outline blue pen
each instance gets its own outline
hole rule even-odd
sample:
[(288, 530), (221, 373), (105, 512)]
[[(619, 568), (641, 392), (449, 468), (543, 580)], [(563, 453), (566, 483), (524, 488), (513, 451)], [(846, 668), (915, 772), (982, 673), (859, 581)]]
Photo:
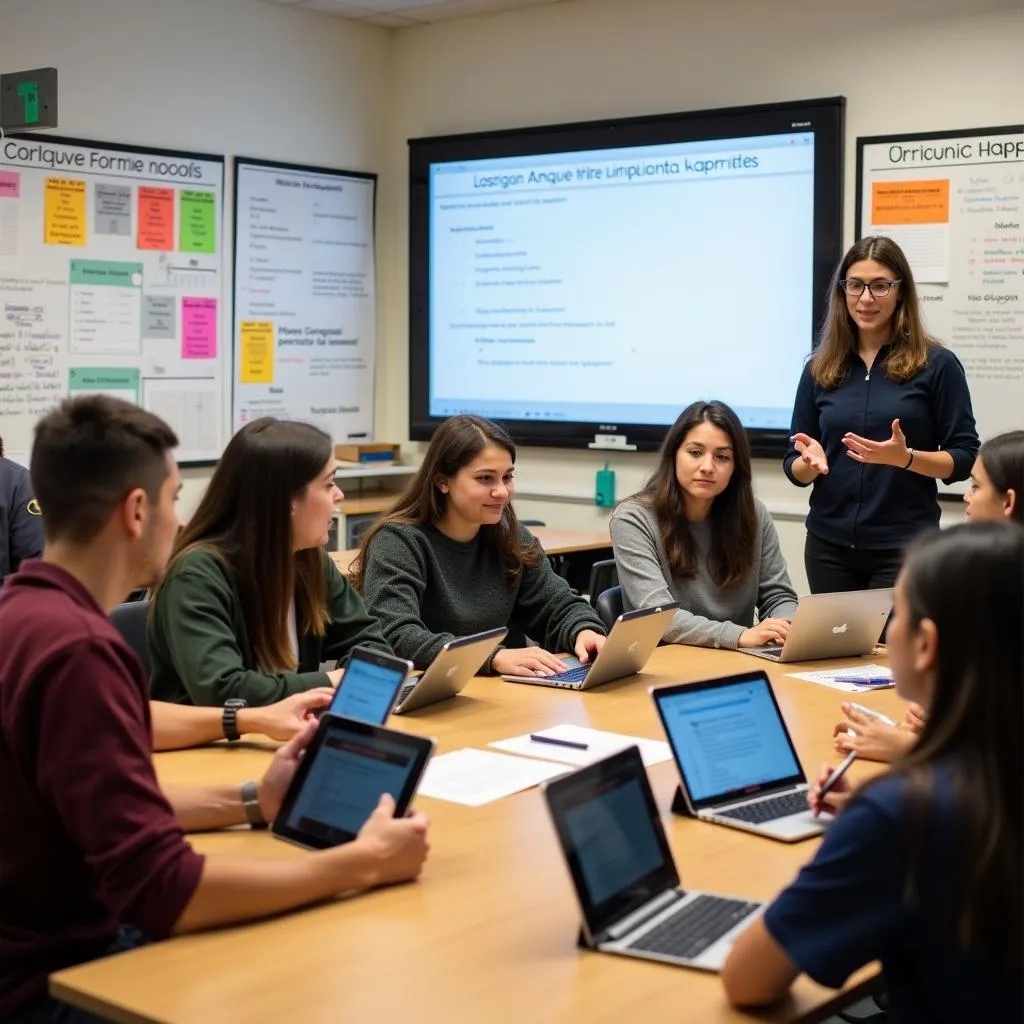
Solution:
[(894, 679), (890, 676), (869, 677), (857, 676), (838, 676), (834, 677), (834, 681), (844, 683), (854, 684), (869, 687), (885, 687), (894, 685)]

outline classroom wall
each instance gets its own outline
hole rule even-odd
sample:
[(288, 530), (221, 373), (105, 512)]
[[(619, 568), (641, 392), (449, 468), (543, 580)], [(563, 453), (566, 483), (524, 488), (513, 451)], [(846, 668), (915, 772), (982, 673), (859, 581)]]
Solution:
[[(856, 136), (1013, 123), (1021, 119), (1024, 78), (1024, 6), (1017, 0), (794, 0), (572, 0), (564, 3), (401, 30), (395, 34), (393, 96), (388, 165), (392, 182), (381, 220), (382, 283), (388, 301), (382, 336), (384, 402), (378, 414), (378, 435), (390, 439), (407, 438), (407, 139), (417, 136), (838, 95), (847, 96), (845, 238), (852, 242)], [(559, 526), (597, 527), (607, 514), (584, 502), (593, 492), (595, 471), (603, 460), (595, 453), (534, 449), (521, 452), (519, 469), (520, 513)], [(756, 468), (756, 489), (776, 515), (795, 586), (804, 590), (802, 518), (808, 492), (789, 485), (777, 464), (762, 462)], [(613, 456), (620, 498), (636, 489), (653, 464), (650, 456)], [(961, 515), (954, 505), (946, 518)]]
[[(379, 172), (386, 161), (392, 38), (390, 30), (330, 16), (245, 0), (0, 0), (0, 70), (11, 71), (51, 65), (59, 68), (59, 135), (263, 158)], [(179, 508), (183, 517), (189, 516), (209, 480), (210, 469), (187, 469)], [(228, 170), (225, 227), (225, 297), (231, 295), (231, 174)], [(230, 338), (230, 319), (224, 319), (222, 337)]]

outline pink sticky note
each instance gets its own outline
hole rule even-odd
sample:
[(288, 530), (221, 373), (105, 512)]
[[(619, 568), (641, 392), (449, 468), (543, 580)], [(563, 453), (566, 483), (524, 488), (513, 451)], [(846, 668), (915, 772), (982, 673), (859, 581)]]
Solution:
[(17, 172), (6, 172), (0, 171), (0, 198), (18, 198), (20, 195), (20, 174)]
[(217, 354), (217, 300), (212, 298), (182, 298), (182, 359), (214, 359)]

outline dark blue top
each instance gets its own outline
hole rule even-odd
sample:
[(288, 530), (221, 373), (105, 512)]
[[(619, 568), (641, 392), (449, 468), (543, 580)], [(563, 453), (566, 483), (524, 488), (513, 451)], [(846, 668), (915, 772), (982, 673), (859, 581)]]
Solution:
[(43, 549), (43, 522), (38, 505), (35, 501), (29, 473), (23, 466), (0, 456), (0, 583), (7, 574), (15, 571), (23, 560), (39, 557)]
[[(879, 442), (891, 438), (893, 420), (898, 418), (909, 448), (922, 451), (946, 450), (953, 458), (953, 471), (946, 483), (967, 479), (980, 446), (965, 373), (957, 357), (943, 346), (932, 347), (927, 365), (906, 382), (897, 383), (887, 374), (885, 362), (890, 346), (882, 346), (870, 373), (859, 355), (852, 353), (848, 378), (836, 388), (824, 389), (811, 375), (809, 362), (804, 368), (795, 399), (791, 433), (803, 432), (820, 441), (828, 459), (829, 473), (815, 478), (806, 525), (809, 532), (828, 542), (854, 548), (883, 549), (901, 548), (925, 528), (939, 524), (936, 480), (901, 468), (861, 464), (848, 456), (841, 439), (848, 431)], [(799, 457), (792, 443), (784, 459), (784, 471), (795, 484), (791, 465)]]
[[(765, 927), (799, 969), (821, 984), (838, 988), (852, 972), (874, 961), (881, 960), (890, 998), (890, 1018), (893, 1024), (941, 1024), (946, 1023), (1024, 1021), (1024, 976), (1013, 976), (993, 958), (964, 956), (955, 943), (956, 916), (950, 897), (957, 861), (952, 772), (938, 771), (931, 817), (924, 831), (918, 899), (911, 903), (905, 892), (913, 827), (902, 805), (907, 783), (902, 776), (890, 775), (871, 785), (840, 814), (828, 831), (816, 856), (765, 912)], [(988, 932), (996, 946), (993, 921)]]

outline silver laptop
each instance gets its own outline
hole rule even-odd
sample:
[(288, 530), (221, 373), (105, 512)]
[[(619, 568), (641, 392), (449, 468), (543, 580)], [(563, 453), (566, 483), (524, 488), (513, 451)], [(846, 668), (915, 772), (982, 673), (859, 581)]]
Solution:
[(679, 771), (681, 786), (676, 809), (701, 819), (789, 842), (820, 834), (831, 819), (827, 814), (815, 819), (808, 807), (808, 783), (765, 671), (758, 671), (701, 682), (651, 689), (651, 693)]
[(507, 629), (499, 628), (456, 639), (446, 643), (422, 675), (403, 687), (392, 710), (392, 714), (402, 714), (455, 696), (463, 690), (507, 634)]
[(801, 597), (785, 643), (752, 648), (739, 648), (740, 652), (783, 663), (858, 656), (870, 653), (879, 639), (892, 607), (893, 589), (872, 590), (814, 594)]
[(679, 606), (675, 602), (659, 606), (626, 612), (617, 618), (600, 653), (589, 665), (582, 665), (576, 657), (562, 659), (567, 669), (550, 677), (501, 675), (507, 681), (578, 690), (588, 689), (640, 672), (658, 645)]
[(763, 903), (682, 889), (638, 748), (633, 746), (571, 774), (546, 783), (542, 789), (573, 884), (582, 917), (581, 944), (599, 951), (715, 971), (720, 970), (737, 937), (764, 908)]

